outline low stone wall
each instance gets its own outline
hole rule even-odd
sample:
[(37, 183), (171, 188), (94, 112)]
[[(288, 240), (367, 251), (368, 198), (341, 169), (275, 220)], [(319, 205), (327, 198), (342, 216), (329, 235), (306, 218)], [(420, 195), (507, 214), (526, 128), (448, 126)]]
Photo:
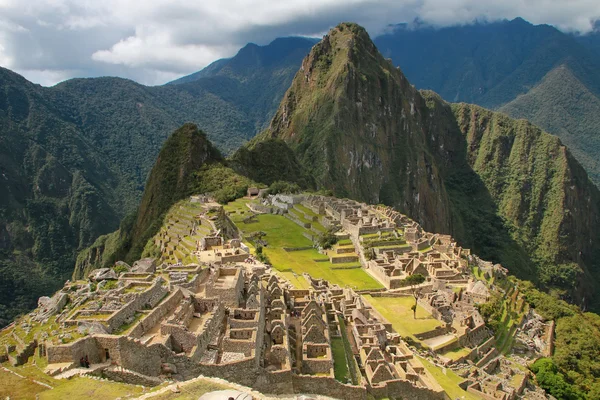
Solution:
[(293, 390), (294, 393), (302, 393), (324, 395), (340, 399), (365, 400), (367, 399), (367, 388), (360, 386), (347, 385), (329, 377), (323, 377), (292, 374)]
[(137, 373), (133, 371), (128, 370), (117, 367), (113, 367), (111, 368), (107, 368), (102, 371), (104, 376), (112, 381), (144, 386), (148, 387), (152, 387), (157, 386), (163, 383), (161, 379), (156, 377), (152, 377)]
[(444, 326), (439, 326), (429, 331), (424, 332), (417, 334), (415, 334), (415, 337), (420, 340), (424, 340), (431, 339), (431, 338), (444, 335), (450, 332), (450, 329)]
[(293, 215), (289, 213), (288, 213), (284, 215), (286, 216), (285, 217), (298, 225), (304, 228), (309, 229), (311, 228), (312, 224), (308, 222), (304, 222), (300, 220)]
[(345, 263), (359, 262), (358, 260), (358, 256), (354, 255), (350, 256), (338, 256), (330, 257), (330, 260), (332, 264)]
[(303, 247), (297, 247), (291, 248), (287, 247), (283, 247), (284, 251), (288, 252), (301, 251), (310, 250), (314, 248), (311, 246), (305, 246)]
[(555, 326), (555, 322), (556, 321), (552, 320), (549, 325), (548, 330), (546, 337), (546, 341), (547, 345), (545, 350), (544, 351), (544, 356), (547, 357), (551, 357), (554, 352), (554, 346)]
[(476, 364), (476, 366), (480, 368), (481, 367), (485, 365), (495, 357), (498, 355), (498, 351), (494, 348), (491, 348)]
[(386, 396), (382, 397), (389, 397), (400, 398), (408, 400), (450, 400), (449, 396), (440, 388), (440, 390), (434, 390), (422, 387), (415, 387), (410, 381), (404, 380), (396, 380), (392, 381), (388, 381), (386, 386), (387, 392)]
[(196, 336), (192, 333), (188, 331), (182, 326), (170, 324), (162, 324), (160, 331), (163, 336), (171, 335), (171, 336), (183, 350), (183, 351), (187, 353), (191, 351), (197, 344)]
[(250, 357), (256, 348), (255, 335), (253, 335), (255, 338), (246, 340), (241, 339), (223, 338), (222, 343), (222, 349), (224, 352), (243, 353), (245, 357)]
[(69, 344), (54, 346), (49, 346), (47, 349), (47, 358), (49, 364), (55, 363), (78, 362), (83, 357), (88, 356), (90, 363), (100, 363), (102, 360), (95, 337), (91, 336), (87, 336)]

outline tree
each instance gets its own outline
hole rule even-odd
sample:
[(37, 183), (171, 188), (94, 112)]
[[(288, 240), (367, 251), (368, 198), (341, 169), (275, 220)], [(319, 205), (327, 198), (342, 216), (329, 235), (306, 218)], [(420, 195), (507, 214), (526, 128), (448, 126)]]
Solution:
[(424, 282), (425, 282), (425, 277), (421, 274), (413, 274), (404, 279), (403, 278), (403, 282), (404, 286), (411, 286), (412, 294), (415, 300), (415, 304), (411, 308), (414, 317), (416, 320), (416, 315), (417, 303), (421, 290), (418, 286)]

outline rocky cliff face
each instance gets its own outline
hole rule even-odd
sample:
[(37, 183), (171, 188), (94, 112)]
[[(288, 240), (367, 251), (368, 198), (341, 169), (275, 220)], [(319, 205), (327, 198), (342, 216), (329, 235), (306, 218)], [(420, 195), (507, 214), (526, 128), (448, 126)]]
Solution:
[(419, 92), (406, 80), (401, 71), (381, 56), (364, 30), (355, 24), (341, 24), (330, 32), (307, 56), (267, 130), (255, 140), (281, 139), (289, 145), (300, 163), (314, 178), (319, 187), (331, 189), (336, 196), (390, 205), (417, 220), (428, 230), (451, 233), (466, 246), (472, 247), (479, 255), (502, 263), (519, 276), (537, 281), (548, 288), (556, 288), (564, 296), (581, 302), (595, 284), (598, 268), (595, 254), (600, 246), (598, 211), (600, 207), (600, 197), (583, 170), (557, 138), (522, 120), (516, 121), (502, 114), (465, 104), (449, 105), (433, 92)]

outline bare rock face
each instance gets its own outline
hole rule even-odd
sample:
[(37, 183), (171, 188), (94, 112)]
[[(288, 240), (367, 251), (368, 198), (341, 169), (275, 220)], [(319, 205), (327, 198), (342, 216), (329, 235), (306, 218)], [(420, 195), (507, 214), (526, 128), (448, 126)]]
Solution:
[(131, 272), (142, 273), (154, 273), (156, 269), (156, 259), (152, 258), (144, 258), (134, 262)]
[(118, 279), (117, 275), (114, 270), (113, 270), (109, 268), (100, 268), (102, 269), (94, 270), (88, 277), (90, 280), (98, 282), (106, 280), (116, 280)]

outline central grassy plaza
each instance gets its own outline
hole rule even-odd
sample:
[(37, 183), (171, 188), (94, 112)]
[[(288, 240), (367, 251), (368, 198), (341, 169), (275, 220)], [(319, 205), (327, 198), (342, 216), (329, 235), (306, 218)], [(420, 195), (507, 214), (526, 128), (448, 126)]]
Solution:
[[(349, 286), (357, 290), (370, 290), (384, 287), (361, 268), (359, 262), (331, 264), (328, 255), (319, 253), (316, 249), (312, 248), (313, 242), (302, 234), (309, 233), (314, 235), (314, 232), (300, 226), (291, 220), (281, 215), (265, 214), (258, 215), (249, 221), (245, 221), (250, 214), (246, 204), (249, 200), (241, 199), (224, 207), (232, 220), (246, 237), (256, 232), (264, 232), (265, 236), (261, 239), (268, 243), (263, 250), (276, 270), (298, 288), (308, 288), (309, 284), (301, 275), (307, 273), (314, 278), (327, 280), (342, 287)], [(290, 250), (290, 249), (307, 248), (304, 250)]]

